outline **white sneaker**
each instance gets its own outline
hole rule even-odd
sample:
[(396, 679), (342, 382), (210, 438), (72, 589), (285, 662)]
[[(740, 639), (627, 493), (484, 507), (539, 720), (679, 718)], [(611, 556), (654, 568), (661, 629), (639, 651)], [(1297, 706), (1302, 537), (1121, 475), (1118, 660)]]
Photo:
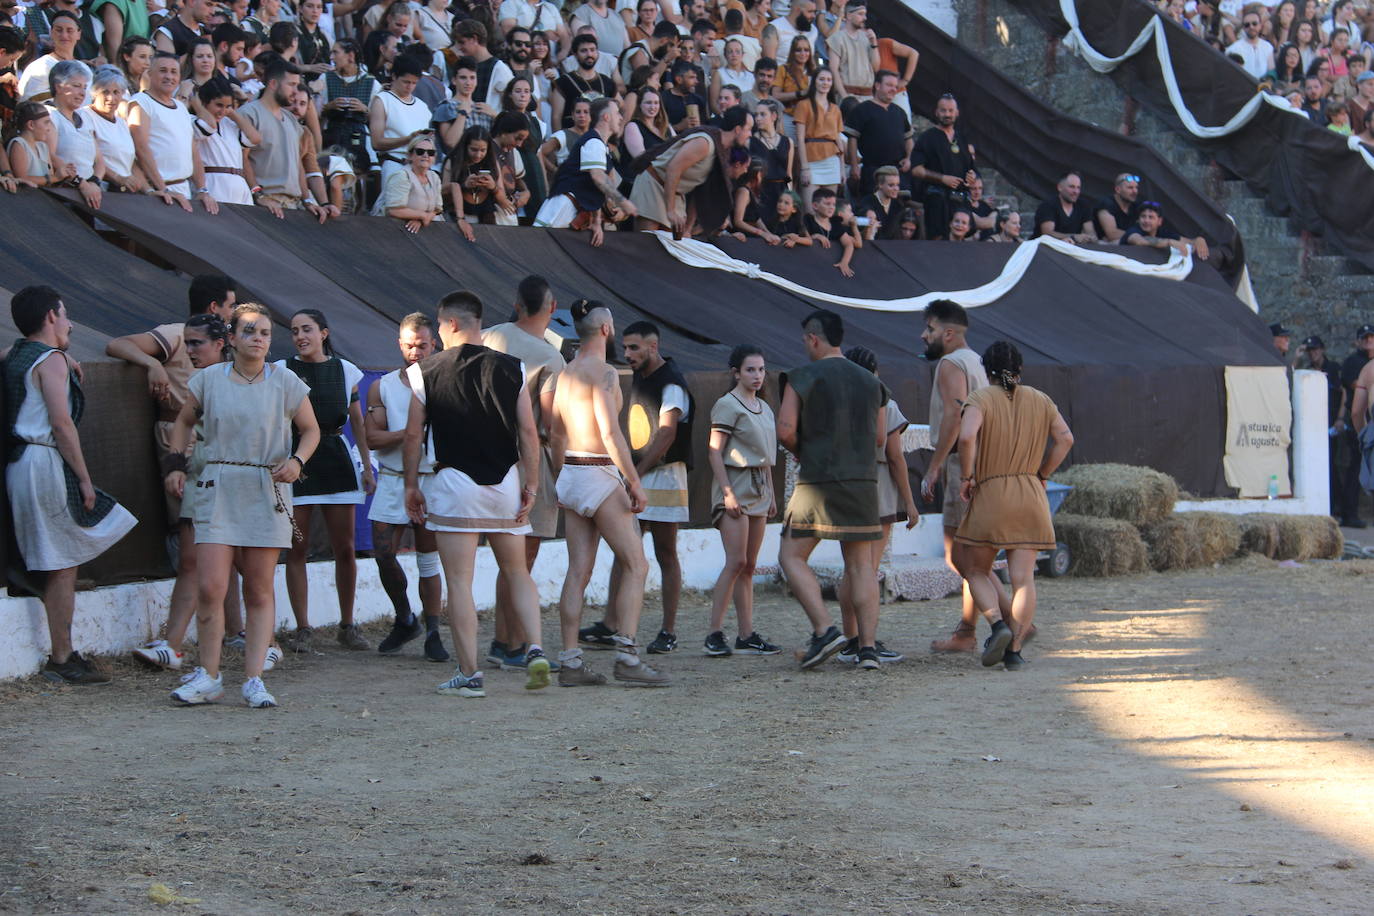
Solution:
[(176, 702), (186, 705), (198, 705), (217, 701), (223, 697), (222, 675), (212, 679), (203, 668), (197, 667), (191, 674), (182, 678), (183, 684), (171, 693), (171, 698)]
[(170, 646), (165, 640), (157, 639), (149, 642), (133, 650), (132, 654), (134, 658), (152, 666), (170, 670), (178, 670), (182, 667), (183, 653), (172, 650)]
[(263, 681), (260, 677), (253, 677), (245, 681), (242, 687), (242, 694), (245, 704), (251, 708), (269, 708), (278, 706), (276, 700), (267, 690)]
[(269, 646), (266, 652), (263, 667), (263, 672), (273, 670), (277, 662), (281, 661), (283, 657), (282, 651), (277, 646)]

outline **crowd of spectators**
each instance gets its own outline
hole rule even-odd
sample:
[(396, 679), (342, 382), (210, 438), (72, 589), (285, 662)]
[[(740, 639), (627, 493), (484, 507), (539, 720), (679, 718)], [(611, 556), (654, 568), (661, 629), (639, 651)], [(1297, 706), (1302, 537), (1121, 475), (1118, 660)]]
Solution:
[[(72, 184), (95, 209), (109, 192), (149, 193), (174, 206), (216, 213), (220, 204), (260, 205), (276, 215), (303, 209), (322, 222), (361, 212), (389, 218), (411, 234), (451, 224), (471, 242), (474, 224), (567, 226), (590, 231), (595, 245), (613, 228), (668, 228), (683, 234), (761, 240), (769, 246), (835, 248), (837, 270), (852, 276), (852, 253), (872, 238), (1015, 242), (1022, 238), (1021, 216), (986, 200), (975, 148), (951, 94), (939, 99), (925, 131), (915, 132), (906, 89), (919, 64), (919, 51), (874, 31), (862, 0), (654, 0), (555, 4), (546, 0), (338, 0), (182, 0), (148, 13), (146, 4), (121, 0), (45, 0), (0, 11), (0, 106), (5, 132), (4, 187)], [(1071, 205), (1031, 228), (1076, 240), (1162, 245), (1129, 207), (1118, 212), (1117, 234), (1064, 229), (1082, 206)], [(611, 99), (614, 117), (596, 102)]]
[(1374, 4), (1366, 0), (1279, 0), (1275, 2), (1245, 2), (1233, 0), (1157, 0), (1161, 13), (1223, 54), (1260, 82), (1261, 89), (1282, 97), (1314, 123), (1344, 136), (1356, 135), (1373, 146), (1374, 78)]

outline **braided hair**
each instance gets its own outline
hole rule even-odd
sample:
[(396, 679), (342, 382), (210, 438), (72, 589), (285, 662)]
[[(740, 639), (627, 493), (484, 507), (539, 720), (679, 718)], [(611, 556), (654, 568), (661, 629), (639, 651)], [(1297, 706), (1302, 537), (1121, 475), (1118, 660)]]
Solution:
[(985, 370), (990, 381), (1001, 385), (1009, 396), (1013, 394), (1019, 381), (1022, 367), (1022, 356), (1015, 345), (1005, 340), (998, 340), (988, 347), (982, 358)]
[(231, 353), (228, 343), (230, 332), (229, 326), (218, 316), (210, 313), (203, 313), (191, 317), (186, 324), (187, 329), (203, 330), (209, 340), (223, 343), (222, 358), (227, 360)]
[(878, 362), (876, 354), (868, 348), (860, 346), (854, 346), (844, 350), (844, 355), (847, 360), (876, 375), (878, 371)]

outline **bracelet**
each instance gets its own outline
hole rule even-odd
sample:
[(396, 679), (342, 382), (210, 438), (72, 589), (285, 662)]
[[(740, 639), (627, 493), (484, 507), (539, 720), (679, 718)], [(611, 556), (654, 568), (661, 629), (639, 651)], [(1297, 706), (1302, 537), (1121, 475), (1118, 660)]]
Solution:
[(968, 476), (966, 477), (961, 477), (961, 482), (966, 482), (973, 481), (975, 478), (972, 476)]
[(525, 487), (522, 491), (526, 496), (534, 497), (538, 495), (538, 490)]
[(163, 456), (161, 460), (161, 467), (163, 476), (165, 477), (174, 472), (179, 471), (185, 473), (188, 469), (189, 464), (188, 457), (183, 453), (171, 453)]
[(297, 455), (293, 453), (294, 454), (289, 455), (287, 460), (295, 460), (303, 471), (305, 462)]

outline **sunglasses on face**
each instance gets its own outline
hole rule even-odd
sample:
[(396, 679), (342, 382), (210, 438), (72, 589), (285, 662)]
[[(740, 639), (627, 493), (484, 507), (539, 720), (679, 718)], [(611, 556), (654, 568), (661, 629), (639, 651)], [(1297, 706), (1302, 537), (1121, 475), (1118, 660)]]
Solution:
[(436, 150), (431, 148), (416, 148), (411, 152), (415, 155), (433, 157), (436, 155)]
[(518, 40), (514, 40), (509, 43), (514, 47), (531, 47), (531, 42)]

